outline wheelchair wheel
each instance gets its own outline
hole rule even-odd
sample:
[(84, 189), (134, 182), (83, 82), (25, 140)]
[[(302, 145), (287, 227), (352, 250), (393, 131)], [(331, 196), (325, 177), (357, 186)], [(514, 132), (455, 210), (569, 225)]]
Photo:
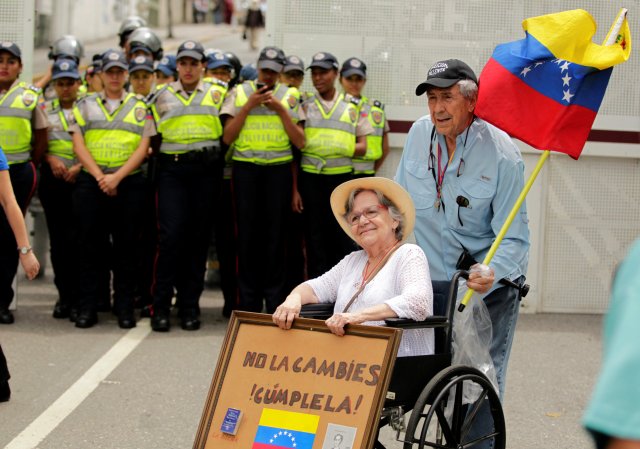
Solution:
[[(477, 369), (465, 366), (451, 366), (438, 373), (427, 385), (417, 400), (407, 426), (403, 449), (420, 448), (442, 448), (461, 449), (481, 447), (482, 442), (493, 441), (493, 449), (504, 449), (506, 441), (504, 416), (500, 400), (491, 383), (484, 374)], [(490, 418), (480, 421), (478, 412), (488, 406)], [(463, 394), (463, 385), (466, 389), (471, 388), (474, 393), (466, 401)]]

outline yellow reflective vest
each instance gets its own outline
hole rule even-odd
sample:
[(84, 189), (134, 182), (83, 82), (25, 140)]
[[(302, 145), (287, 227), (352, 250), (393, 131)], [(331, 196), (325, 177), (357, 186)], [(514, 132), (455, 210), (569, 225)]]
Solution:
[[(234, 149), (233, 160), (237, 161), (250, 162), (261, 165), (281, 164), (293, 161), (290, 140), (279, 115), (274, 111), (264, 106), (257, 106), (250, 111), (237, 138), (232, 144)], [(293, 121), (297, 124), (300, 95), (297, 89), (277, 83), (272, 96), (286, 107)], [(249, 96), (257, 90), (254, 81), (248, 81), (237, 87), (236, 92), (235, 106), (238, 110), (247, 103)]]
[(128, 93), (118, 108), (111, 115), (104, 106), (102, 98), (97, 94), (93, 94), (82, 100), (83, 120), (78, 122), (83, 130), (86, 147), (95, 161), (103, 171), (114, 171), (125, 164), (138, 147), (143, 135), (147, 113), (147, 107), (143, 100), (134, 94)]
[(318, 97), (314, 96), (307, 100), (305, 128), (306, 144), (302, 150), (301, 167), (304, 172), (319, 174), (342, 174), (352, 172), (353, 168), (351, 159), (355, 151), (356, 139), (356, 130), (358, 115), (355, 105), (344, 100), (344, 95), (340, 94), (332, 109), (326, 113)]
[(32, 123), (33, 112), (38, 103), (38, 99), (39, 91), (23, 82), (19, 82), (10, 89), (0, 100), (0, 146), (5, 154), (8, 161), (9, 165), (26, 162), (31, 159)]
[(357, 158), (353, 158), (353, 166), (354, 174), (367, 174), (371, 175), (375, 174), (375, 162), (382, 157), (382, 146), (385, 122), (385, 118), (384, 105), (376, 100), (371, 100), (364, 96), (359, 99), (358, 112), (367, 114), (367, 118), (373, 129), (373, 133), (367, 136), (367, 149), (365, 155)]
[[(152, 107), (152, 111), (157, 124), (157, 128), (162, 137), (160, 153), (177, 154), (201, 150), (211, 147), (219, 147), (219, 140), (223, 131), (219, 116), (220, 109), (227, 91), (226, 83), (216, 80), (209, 82), (203, 82), (204, 90), (196, 89), (187, 100), (170, 85), (165, 85), (162, 92), (158, 93)], [(165, 110), (159, 111), (159, 104), (164, 104)]]
[[(54, 99), (46, 103), (45, 108), (49, 122), (48, 137), (48, 153), (57, 157), (69, 168), (77, 162), (73, 149), (72, 138), (68, 131), (69, 127), (67, 119), (64, 111), (61, 107), (58, 99)], [(72, 110), (76, 122), (82, 123), (83, 119), (75, 103)]]

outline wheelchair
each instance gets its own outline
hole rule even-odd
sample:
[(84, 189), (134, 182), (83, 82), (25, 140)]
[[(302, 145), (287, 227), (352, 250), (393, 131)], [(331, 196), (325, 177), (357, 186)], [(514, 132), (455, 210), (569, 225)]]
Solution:
[[(402, 443), (403, 449), (422, 448), (463, 449), (476, 447), (480, 443), (487, 440), (493, 441), (493, 449), (505, 449), (506, 440), (504, 416), (500, 399), (491, 382), (482, 372), (475, 368), (461, 365), (452, 365), (452, 323), (455, 312), (458, 282), (459, 278), (468, 278), (468, 271), (457, 271), (450, 282), (433, 281), (434, 301), (434, 315), (421, 322), (406, 319), (394, 318), (385, 320), (387, 326), (404, 329), (435, 328), (435, 353), (431, 355), (403, 357), (396, 358), (382, 413), (378, 425), (378, 436), (374, 449), (386, 449), (379, 437), (381, 428), (388, 425), (396, 432), (396, 441)], [(313, 304), (303, 306), (300, 316), (306, 318), (327, 319), (333, 314), (333, 304)], [(488, 408), (490, 419), (480, 423), (479, 413), (482, 408)], [(470, 400), (462, 393), (469, 387), (474, 393)], [(407, 423), (404, 415), (410, 411), (411, 415)]]

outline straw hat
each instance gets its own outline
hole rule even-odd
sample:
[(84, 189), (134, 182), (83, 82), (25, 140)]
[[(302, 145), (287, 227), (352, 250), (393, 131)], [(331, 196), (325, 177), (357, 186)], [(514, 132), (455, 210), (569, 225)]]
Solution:
[(380, 192), (392, 202), (404, 217), (403, 241), (405, 241), (412, 232), (415, 224), (415, 208), (412, 200), (409, 194), (404, 188), (394, 181), (390, 179), (382, 177), (365, 177), (348, 181), (341, 184), (335, 188), (331, 195), (330, 202), (333, 213), (338, 222), (342, 228), (351, 238), (355, 240), (351, 227), (346, 221), (344, 217), (346, 210), (346, 203), (352, 191), (357, 189), (372, 190)]

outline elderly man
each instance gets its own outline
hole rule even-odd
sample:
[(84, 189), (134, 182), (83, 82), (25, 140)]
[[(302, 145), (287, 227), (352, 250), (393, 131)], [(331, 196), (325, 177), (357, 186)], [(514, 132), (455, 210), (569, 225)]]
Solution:
[[(453, 59), (438, 62), (430, 68), (426, 80), (416, 88), (416, 95), (427, 93), (429, 113), (414, 123), (408, 135), (395, 179), (409, 191), (415, 203), (417, 218), (415, 233), (417, 242), (428, 255), (432, 278), (436, 280), (449, 280), (458, 267), (464, 268), (484, 258), (510, 212), (524, 184), (524, 166), (519, 150), (506, 133), (476, 117), (474, 113), (478, 88), (477, 79), (471, 68), (462, 61)], [(496, 369), (500, 393), (503, 398), (507, 365), (518, 315), (520, 289), (504, 285), (503, 278), (518, 284), (523, 283), (528, 261), (529, 235), (526, 207), (523, 205), (492, 260), (488, 270), (472, 272), (467, 285), (478, 292), (487, 294), (484, 300), (489, 310), (493, 327), (493, 339), (490, 350)], [(459, 263), (463, 255), (466, 262)]]

